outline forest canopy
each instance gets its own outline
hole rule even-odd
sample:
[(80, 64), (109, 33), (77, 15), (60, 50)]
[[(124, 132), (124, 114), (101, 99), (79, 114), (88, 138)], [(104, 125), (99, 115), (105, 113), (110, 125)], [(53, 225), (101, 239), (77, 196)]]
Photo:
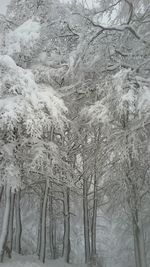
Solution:
[(10, 0), (6, 14), (0, 16), (0, 262), (8, 261), (7, 257), (15, 257), (19, 254), (26, 258), (33, 255), (43, 263), (48, 260), (53, 260), (73, 264), (94, 267), (148, 267), (150, 263), (150, 147), (149, 141), (150, 119), (150, 5), (149, 0), (106, 0), (88, 1), (30, 0)]

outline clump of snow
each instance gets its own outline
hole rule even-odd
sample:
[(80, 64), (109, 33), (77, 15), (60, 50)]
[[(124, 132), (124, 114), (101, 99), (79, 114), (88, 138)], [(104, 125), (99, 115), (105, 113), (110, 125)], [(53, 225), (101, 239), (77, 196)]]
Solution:
[(137, 95), (136, 88), (134, 84), (134, 80), (133, 77), (132, 77), (129, 82), (129, 78), (131, 70), (129, 69), (121, 70), (113, 77), (113, 82), (116, 98), (117, 104), (116, 106), (118, 114), (120, 114), (120, 116), (128, 109), (130, 113), (134, 113), (135, 111), (135, 103), (137, 100)]
[(98, 101), (93, 105), (92, 105), (88, 108), (89, 107), (84, 108), (81, 112), (81, 116), (85, 118), (87, 119), (85, 120), (88, 120), (91, 125), (94, 125), (101, 124), (101, 123), (105, 125), (106, 124), (109, 122), (109, 112), (107, 106), (102, 102), (104, 101)]
[(32, 50), (37, 43), (39, 39), (40, 35), (41, 27), (39, 22), (32, 19), (30, 19), (24, 23), (13, 31), (10, 31), (6, 36), (6, 54), (12, 56), (15, 54), (23, 52), (24, 53), (25, 51)]
[(0, 75), (1, 83), (0, 92), (0, 96), (6, 94), (20, 95), (24, 95), (25, 92), (29, 92), (37, 87), (34, 81), (34, 77), (31, 71), (29, 70), (25, 70), (17, 66), (13, 59), (10, 57), (6, 55), (2, 56), (0, 56)]
[(118, 99), (118, 106), (117, 104), (118, 114), (120, 111), (120, 115), (123, 110), (128, 109), (129, 112), (133, 114), (136, 112), (140, 112), (138, 113), (140, 114), (144, 112), (149, 113), (150, 99), (150, 81), (149, 79), (145, 79), (141, 77), (135, 76), (130, 69), (126, 69), (128, 70), (122, 70), (115, 75), (113, 81), (114, 86), (116, 91), (116, 95)]
[(4, 67), (12, 68), (16, 68), (16, 65), (13, 59), (7, 55), (3, 55), (1, 56), (0, 57), (0, 65)]
[(121, 92), (123, 87), (128, 74), (129, 74), (130, 70), (130, 69), (123, 69), (121, 70), (114, 75), (113, 80), (113, 84), (114, 84), (116, 89), (118, 92), (119, 94), (120, 90)]
[(37, 85), (34, 80), (34, 76), (30, 70), (25, 70), (17, 66), (13, 60), (8, 56), (0, 56), (0, 80), (1, 78), (0, 87), (0, 111), (1, 115), (2, 115), (0, 119), (1, 123), (1, 128), (7, 127), (7, 129), (11, 130), (18, 125), (22, 121), (28, 134), (39, 137), (43, 132), (44, 128), (50, 128), (52, 124), (57, 128), (62, 129), (66, 120), (65, 116), (67, 109), (62, 101), (51, 87), (47, 87), (44, 85)]
[(4, 174), (3, 179), (4, 183), (7, 182), (11, 188), (12, 191), (18, 188), (20, 188), (21, 184), (20, 178), (21, 174), (18, 167), (12, 162), (11, 164), (9, 161), (9, 164), (6, 169)]
[(141, 89), (139, 93), (138, 106), (139, 111), (144, 112), (145, 112), (145, 111), (150, 109), (150, 79), (143, 79), (140, 77), (136, 77), (138, 84), (139, 82), (140, 89)]

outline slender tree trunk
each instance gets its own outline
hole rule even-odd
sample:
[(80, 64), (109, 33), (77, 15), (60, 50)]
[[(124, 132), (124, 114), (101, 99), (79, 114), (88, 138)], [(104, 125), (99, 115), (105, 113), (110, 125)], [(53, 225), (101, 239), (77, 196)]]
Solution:
[(6, 185), (6, 200), (4, 216), (3, 221), (2, 229), (0, 239), (0, 262), (3, 262), (4, 253), (6, 240), (7, 240), (8, 229), (9, 223), (10, 206), (11, 192), (11, 190), (9, 185)]
[[(50, 247), (51, 259), (52, 259), (56, 258), (54, 256), (54, 251), (53, 236), (53, 202), (52, 195), (49, 197), (49, 231), (50, 243)], [(52, 194), (52, 192), (50, 193)]]
[(37, 255), (40, 256), (40, 252), (41, 242), (41, 235), (42, 221), (42, 214), (43, 200), (43, 194), (40, 201), (40, 215), (39, 219), (38, 232), (37, 247)]
[(96, 169), (93, 171), (95, 172), (94, 177), (94, 191), (93, 210), (92, 218), (91, 233), (91, 259), (94, 265), (95, 264), (96, 264), (96, 237), (96, 230), (97, 214), (97, 182)]
[(16, 236), (15, 245), (15, 249), (18, 254), (21, 254), (21, 238), (22, 230), (21, 215), (20, 202), (21, 192), (20, 190), (16, 192)]
[(0, 188), (0, 204), (2, 199), (4, 188), (3, 184)]
[(10, 204), (11, 202), (10, 207), (10, 214), (9, 223), (9, 227), (7, 241), (7, 245), (10, 251), (10, 256), (11, 256), (13, 244), (13, 229), (14, 213), (14, 209), (15, 193), (13, 192), (11, 193), (11, 197)]
[(89, 218), (88, 201), (88, 187), (87, 180), (84, 176), (83, 181), (83, 214), (84, 230), (84, 236), (85, 252), (85, 263), (89, 263), (90, 261), (90, 239), (89, 222)]
[(43, 204), (42, 211), (42, 218), (41, 233), (41, 240), (40, 253), (40, 257), (39, 255), (40, 260), (44, 263), (45, 262), (46, 246), (46, 223), (47, 207), (47, 201), (49, 188), (49, 184), (48, 181), (46, 182), (45, 191)]
[(147, 262), (146, 253), (145, 246), (144, 231), (142, 221), (141, 219), (140, 222), (140, 230), (141, 228), (140, 234), (141, 232), (140, 237), (140, 243), (141, 251), (142, 257), (141, 255), (142, 261), (142, 266), (147, 267)]
[(70, 242), (70, 189), (68, 186), (64, 191), (64, 231), (63, 248), (63, 257), (65, 261), (65, 262), (69, 263), (70, 257), (70, 249), (71, 251)]
[(56, 244), (54, 238), (55, 238), (54, 227), (55, 227), (54, 224), (54, 218), (53, 205), (53, 201), (52, 186), (52, 182), (50, 186), (51, 189), (51, 193), (49, 199), (49, 231), (50, 243), (50, 247), (51, 259), (55, 259), (56, 257), (56, 246), (55, 248)]
[(53, 240), (54, 254), (54, 259), (58, 258), (57, 257), (57, 247), (55, 246), (57, 245), (56, 241), (57, 243), (56, 239), (57, 241), (56, 236), (56, 218), (54, 218), (53, 223)]
[(138, 213), (138, 211), (136, 210), (133, 215), (132, 221), (133, 225), (133, 231), (134, 243), (134, 247), (135, 259), (136, 267), (147, 267), (146, 261), (145, 248), (143, 232), (143, 230), (140, 226), (139, 218)]

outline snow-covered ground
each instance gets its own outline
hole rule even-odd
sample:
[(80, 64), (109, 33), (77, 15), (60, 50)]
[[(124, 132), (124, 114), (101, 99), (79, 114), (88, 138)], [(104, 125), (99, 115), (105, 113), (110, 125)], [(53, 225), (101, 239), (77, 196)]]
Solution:
[(74, 265), (63, 263), (65, 262), (61, 259), (57, 260), (46, 261), (46, 263), (44, 264), (39, 261), (36, 256), (21, 256), (13, 254), (12, 259), (9, 259), (11, 260), (5, 258), (4, 261), (4, 263), (1, 263), (1, 266), (8, 267), (69, 267), (67, 266), (74, 267), (86, 267), (86, 266), (82, 264), (83, 265)]

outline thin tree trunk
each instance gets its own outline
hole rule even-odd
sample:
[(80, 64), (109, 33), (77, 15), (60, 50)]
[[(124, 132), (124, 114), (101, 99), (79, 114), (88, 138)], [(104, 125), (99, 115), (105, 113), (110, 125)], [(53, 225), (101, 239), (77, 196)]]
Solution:
[(145, 248), (143, 233), (142, 228), (140, 226), (139, 220), (138, 211), (136, 210), (133, 215), (132, 224), (133, 222), (133, 231), (134, 243), (134, 247), (135, 259), (136, 267), (147, 267), (146, 261)]
[(17, 193), (16, 191), (16, 236), (15, 245), (15, 249), (18, 254), (21, 254), (21, 240), (22, 228), (21, 217), (20, 202), (21, 192), (20, 189)]
[(50, 247), (51, 259), (54, 259), (54, 251), (53, 236), (53, 208), (52, 204), (53, 206), (52, 196), (50, 196), (49, 201), (49, 231), (50, 243)]
[(96, 169), (93, 171), (95, 172), (94, 177), (94, 191), (93, 210), (92, 218), (91, 233), (91, 259), (94, 265), (95, 264), (96, 264), (96, 237), (96, 230), (97, 214), (97, 182)]
[(141, 255), (142, 263), (142, 267), (145, 266), (143, 267), (147, 267), (147, 262), (146, 253), (145, 246), (144, 231), (142, 221), (143, 220), (140, 220), (141, 224), (140, 222), (140, 230), (141, 228), (140, 233), (140, 241)]
[(70, 249), (71, 251), (70, 242), (70, 189), (68, 186), (64, 191), (64, 231), (63, 248), (63, 257), (65, 261), (65, 262), (69, 263), (70, 257)]
[(3, 184), (0, 188), (0, 204), (2, 199), (4, 188)]
[(54, 254), (54, 259), (58, 258), (57, 257), (57, 253), (56, 244), (57, 241), (56, 240), (56, 218), (54, 218), (53, 223), (53, 240)]
[(40, 255), (39, 257), (40, 259), (43, 263), (45, 262), (46, 246), (46, 223), (47, 207), (47, 201), (49, 188), (49, 184), (48, 181), (46, 182), (45, 191), (43, 204), (42, 211), (42, 219), (41, 234), (41, 240)]
[(85, 252), (85, 263), (89, 263), (90, 261), (90, 239), (89, 222), (89, 218), (88, 201), (88, 187), (87, 180), (84, 176), (83, 181), (83, 214), (84, 230), (84, 236)]
[(7, 240), (7, 245), (10, 251), (10, 255), (11, 257), (13, 242), (13, 229), (14, 213), (14, 206), (15, 194), (13, 191), (11, 194), (11, 198), (10, 203), (11, 201), (10, 208), (10, 213), (9, 224), (9, 228)]
[(40, 201), (40, 215), (39, 219), (38, 232), (37, 247), (37, 255), (40, 256), (40, 252), (41, 242), (41, 236), (42, 222), (42, 214), (43, 200), (43, 194)]
[(9, 185), (6, 185), (6, 200), (4, 216), (3, 221), (2, 229), (0, 239), (0, 262), (3, 262), (4, 253), (6, 240), (7, 240), (8, 229), (9, 223), (10, 206), (11, 192), (11, 190)]
[(52, 182), (51, 185), (51, 193), (49, 199), (49, 231), (50, 243), (50, 247), (51, 259), (55, 259), (55, 254), (54, 239), (54, 220), (53, 205), (53, 201), (52, 186)]

